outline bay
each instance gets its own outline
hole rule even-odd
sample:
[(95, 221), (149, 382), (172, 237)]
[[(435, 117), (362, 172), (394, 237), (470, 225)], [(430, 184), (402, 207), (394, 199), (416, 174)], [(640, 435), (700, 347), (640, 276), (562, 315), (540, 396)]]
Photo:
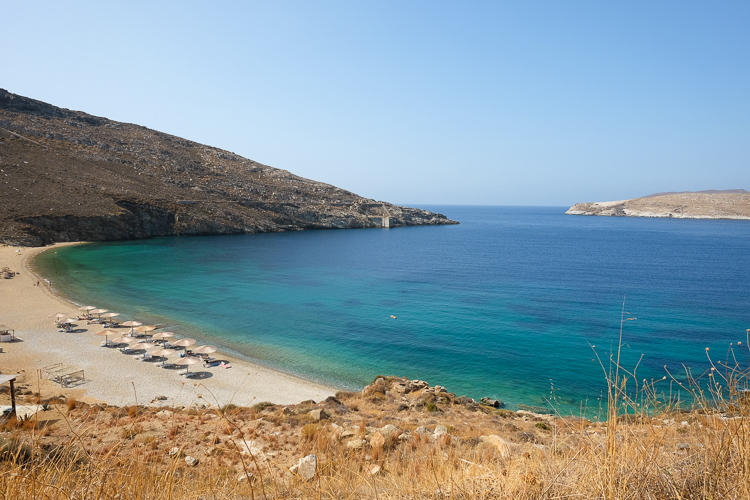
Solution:
[[(706, 350), (723, 360), (731, 343), (747, 354), (746, 330), (750, 325), (750, 225), (747, 221), (622, 218), (566, 216), (562, 207), (426, 206), (458, 221), (461, 225), (157, 239), (64, 247), (41, 254), (35, 264), (56, 290), (74, 300), (123, 313), (121, 317), (169, 325), (169, 329), (210, 342), (257, 363), (343, 388), (358, 390), (379, 374), (418, 378), (474, 398), (486, 396), (504, 400), (511, 409), (520, 404), (551, 407), (564, 413), (597, 412), (606, 388), (603, 371), (618, 342), (623, 306), (632, 320), (623, 322), (623, 367), (637, 368), (636, 379), (662, 379), (666, 367), (679, 378), (687, 366), (696, 374), (710, 368)], [(667, 380), (656, 386), (666, 393), (675, 392)]]

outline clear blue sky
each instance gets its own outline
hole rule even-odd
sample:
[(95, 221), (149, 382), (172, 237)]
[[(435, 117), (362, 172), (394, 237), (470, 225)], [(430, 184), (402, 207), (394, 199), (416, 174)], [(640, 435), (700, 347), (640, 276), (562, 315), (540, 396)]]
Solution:
[(750, 188), (750, 1), (731, 1), (421, 1), (149, 1), (6, 1), (0, 16), (0, 88), (60, 106), (144, 126), (231, 151), (254, 160), (380, 200), (406, 204), (570, 205), (576, 202), (625, 199), (662, 191)]

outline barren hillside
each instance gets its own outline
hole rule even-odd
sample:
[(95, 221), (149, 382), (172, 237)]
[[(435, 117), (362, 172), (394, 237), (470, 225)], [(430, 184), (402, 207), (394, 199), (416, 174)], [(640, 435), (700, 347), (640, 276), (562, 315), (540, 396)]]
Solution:
[(692, 218), (707, 219), (750, 219), (750, 192), (743, 190), (729, 190), (723, 191), (688, 192), (654, 195), (628, 200), (605, 202), (579, 203), (572, 206), (566, 213), (573, 215), (592, 215), (615, 216)]
[(80, 112), (63, 109), (0, 89), (0, 242), (33, 246), (62, 241), (97, 241), (131, 239), (173, 235), (232, 234), (310, 229), (380, 227), (382, 216), (389, 216), (390, 226), (456, 223), (442, 215), (364, 198), (334, 186), (299, 177), (289, 172), (260, 164), (229, 152), (135, 125), (117, 122)]

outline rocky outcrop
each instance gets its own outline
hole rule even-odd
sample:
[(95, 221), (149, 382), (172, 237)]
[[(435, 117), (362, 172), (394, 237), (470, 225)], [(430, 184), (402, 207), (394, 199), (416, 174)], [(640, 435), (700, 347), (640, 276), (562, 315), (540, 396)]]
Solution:
[(574, 205), (565, 213), (572, 215), (591, 215), (614, 216), (682, 218), (703, 219), (750, 219), (750, 192), (743, 190), (729, 190), (727, 191), (715, 191), (693, 192), (661, 194), (628, 200), (604, 202), (580, 203)]
[(383, 227), (385, 217), (390, 227), (457, 223), (443, 215), (365, 198), (337, 187), (296, 176), (286, 171), (266, 166), (232, 153), (145, 128), (62, 108), (0, 90), (0, 243), (35, 246), (62, 241), (104, 241), (147, 238), (157, 236), (234, 234), (315, 229), (337, 229)]

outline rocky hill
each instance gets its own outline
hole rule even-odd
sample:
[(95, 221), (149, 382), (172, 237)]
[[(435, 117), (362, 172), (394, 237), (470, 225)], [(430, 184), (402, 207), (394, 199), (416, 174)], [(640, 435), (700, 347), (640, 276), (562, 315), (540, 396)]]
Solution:
[(714, 219), (750, 219), (750, 192), (740, 189), (735, 190), (670, 193), (664, 193), (628, 200), (604, 202), (580, 203), (574, 205), (565, 213), (573, 215), (588, 215), (679, 218)]
[(147, 238), (152, 236), (230, 234), (317, 229), (383, 227), (383, 216), (388, 217), (390, 227), (430, 224), (456, 224), (443, 215), (368, 199), (334, 186), (299, 177), (289, 172), (260, 164), (232, 153), (132, 124), (127, 124), (62, 108), (0, 90), (0, 243), (35, 246), (64, 241), (100, 241)]

